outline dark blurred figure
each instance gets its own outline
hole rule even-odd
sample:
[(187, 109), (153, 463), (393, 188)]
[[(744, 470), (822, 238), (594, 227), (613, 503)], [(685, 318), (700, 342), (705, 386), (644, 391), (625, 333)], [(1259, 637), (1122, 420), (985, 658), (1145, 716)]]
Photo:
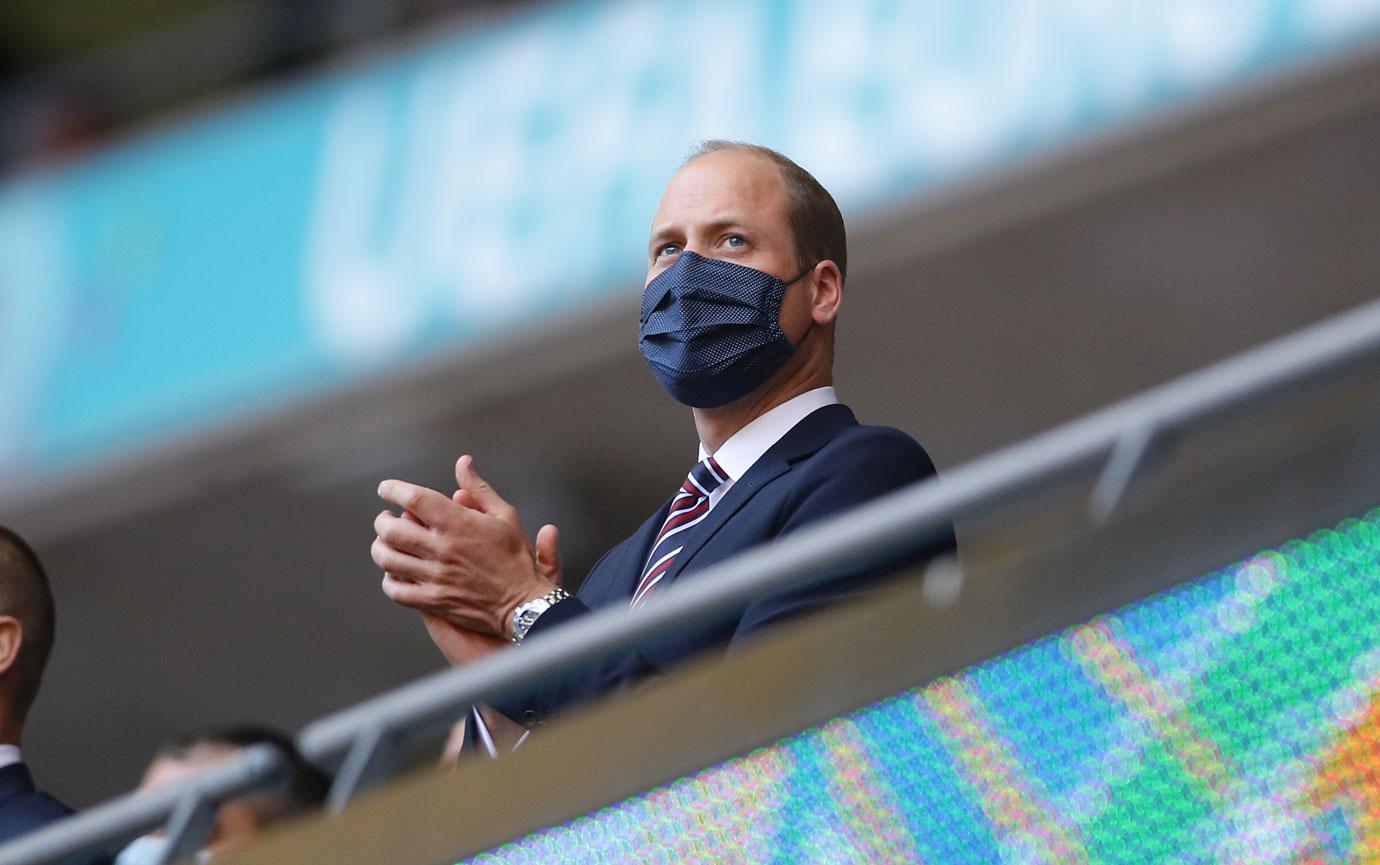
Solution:
[[(53, 646), (55, 629), (55, 608), (46, 575), (36, 554), (16, 533), (0, 525), (0, 844), (68, 816), (73, 811), (47, 794), (37, 791), (20, 751), (24, 723), (40, 687), (43, 671)], [(97, 862), (107, 861), (99, 857), (84, 861)]]
[(77, 88), (73, 87), (49, 97), (32, 119), (33, 129), (29, 146), (31, 150), (30, 160), (33, 165), (48, 167), (59, 165), (89, 154), (104, 144), (110, 136), (114, 126), (108, 107), (108, 102), (92, 87)]
[(6, 96), (13, 92), (20, 73), (20, 66), (9, 35), (0, 30), (0, 179), (8, 172), (17, 160), (19, 155), (21, 138), (17, 129), (19, 112), (12, 96)]
[[(291, 768), (288, 783), (284, 787), (252, 793), (226, 801), (218, 807), (214, 828), (196, 860), (203, 862), (217, 855), (238, 851), (250, 845), (268, 826), (318, 807), (324, 801), (329, 785), (327, 777), (303, 758), (287, 737), (267, 729), (250, 725), (200, 731), (182, 737), (161, 747), (144, 774), (140, 789), (145, 790), (180, 781), (202, 770), (227, 760), (249, 746), (267, 744), (281, 751), (288, 759)], [(162, 865), (166, 860), (170, 839), (159, 832), (137, 838), (118, 855), (116, 865)]]

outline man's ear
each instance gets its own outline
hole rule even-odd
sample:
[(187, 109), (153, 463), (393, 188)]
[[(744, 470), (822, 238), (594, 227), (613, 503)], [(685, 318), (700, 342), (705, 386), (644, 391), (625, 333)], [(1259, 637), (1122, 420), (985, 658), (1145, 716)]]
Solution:
[(0, 676), (9, 671), (14, 665), (18, 657), (23, 640), (23, 628), (19, 620), (12, 616), (6, 615), (0, 615)]
[(814, 293), (812, 299), (811, 312), (814, 323), (821, 326), (831, 324), (837, 316), (842, 298), (842, 276), (836, 264), (831, 260), (826, 259), (816, 264), (813, 274)]

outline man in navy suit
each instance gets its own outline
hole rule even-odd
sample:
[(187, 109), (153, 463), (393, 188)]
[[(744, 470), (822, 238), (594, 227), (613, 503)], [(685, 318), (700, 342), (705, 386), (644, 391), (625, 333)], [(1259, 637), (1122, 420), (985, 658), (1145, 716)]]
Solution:
[[(34, 551), (15, 532), (0, 526), (0, 844), (70, 815), (73, 811), (49, 795), (37, 791), (19, 750), (26, 717), (39, 689), (42, 674), (53, 645), (55, 625), (55, 606), (44, 571)], [(91, 861), (108, 861), (100, 856)]]
[[(378, 494), (403, 512), (383, 511), (376, 520), (373, 559), (384, 571), (383, 590), (393, 601), (419, 610), (434, 641), (453, 664), (465, 664), (606, 606), (637, 606), (669, 585), (747, 549), (934, 474), (934, 466), (920, 445), (899, 430), (860, 425), (832, 388), (835, 321), (841, 305), (847, 261), (843, 219), (831, 195), (807, 172), (774, 150), (733, 142), (712, 141), (700, 146), (670, 182), (654, 218), (640, 323), (640, 347), (649, 367), (670, 395), (691, 408), (700, 443), (699, 461), (676, 492), (633, 535), (601, 558), (574, 597), (561, 590), (556, 527), (544, 526), (530, 544), (514, 509), (477, 475), (469, 455), (457, 462), (458, 489), (452, 496), (394, 479), (382, 482)], [(954, 535), (950, 529), (919, 539), (901, 560), (862, 562), (820, 588), (755, 600), (732, 621), (652, 649), (625, 653), (502, 709), (528, 727), (561, 708), (663, 670), (688, 655), (715, 646), (730, 646), (781, 620), (845, 597), (901, 565), (953, 551)], [(489, 728), (503, 727), (503, 718), (488, 712)]]

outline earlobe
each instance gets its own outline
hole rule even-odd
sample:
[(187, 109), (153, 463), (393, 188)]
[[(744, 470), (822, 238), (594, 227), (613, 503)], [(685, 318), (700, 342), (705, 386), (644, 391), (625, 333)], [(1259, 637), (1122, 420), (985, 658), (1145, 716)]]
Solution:
[(14, 616), (0, 616), (0, 675), (11, 669), (18, 657), (23, 640), (23, 629), (21, 624)]

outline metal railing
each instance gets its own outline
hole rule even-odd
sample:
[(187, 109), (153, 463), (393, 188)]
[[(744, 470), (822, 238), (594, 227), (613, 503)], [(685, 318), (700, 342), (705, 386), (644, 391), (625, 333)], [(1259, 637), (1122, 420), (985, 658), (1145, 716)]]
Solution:
[(190, 858), (202, 845), (214, 827), (215, 811), (220, 802), (248, 792), (269, 789), (288, 783), (290, 766), (285, 755), (275, 747), (260, 744), (247, 747), (232, 758), (202, 770), (178, 782), (147, 791), (128, 794), (108, 801), (100, 806), (20, 838), (0, 848), (0, 859), (15, 863), (59, 862), (120, 845), (143, 833), (165, 826), (172, 841), (166, 861), (175, 862)]
[[(446, 728), (472, 704), (490, 702), (517, 691), (539, 687), (556, 676), (623, 650), (640, 647), (727, 616), (753, 597), (817, 585), (851, 561), (901, 549), (956, 520), (1023, 503), (1095, 478), (1088, 508), (1095, 525), (1108, 519), (1151, 452), (1175, 437), (1380, 366), (1380, 301), (1374, 301), (1110, 406), (821, 523), (728, 560), (659, 595), (635, 612), (617, 607), (593, 613), (522, 647), (471, 666), (436, 673), (314, 722), (297, 739), (307, 758), (339, 769), (327, 804), (338, 811), (359, 791), (389, 778), (405, 745)], [(199, 848), (211, 826), (207, 817), (216, 802), (281, 781), (282, 764), (259, 750), (250, 750), (175, 787), (124, 796), (0, 847), (0, 865), (38, 865), (113, 846), (167, 822), (175, 857)]]

